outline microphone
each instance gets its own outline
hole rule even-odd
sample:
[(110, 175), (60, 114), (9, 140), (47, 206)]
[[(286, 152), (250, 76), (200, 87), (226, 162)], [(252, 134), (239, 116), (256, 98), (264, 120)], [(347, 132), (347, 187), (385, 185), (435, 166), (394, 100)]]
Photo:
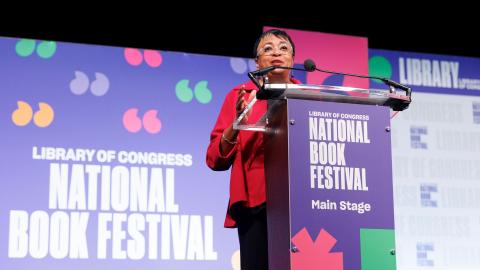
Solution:
[(411, 90), (411, 88), (386, 78), (379, 78), (373, 77), (374, 79), (378, 79), (380, 80), (389, 86), (391, 86), (407, 91), (405, 92), (410, 92)]
[(268, 73), (276, 69), (282, 69), (297, 70), (306, 71), (305, 69), (299, 68), (288, 67), (280, 66), (270, 66), (265, 68), (254, 71), (248, 72), (248, 76), (254, 83), (258, 88), (259, 89), (261, 89), (262, 88), (260, 84), (256, 78), (254, 77), (259, 77), (264, 76)]
[(254, 71), (249, 72), (248, 74), (254, 76), (263, 76), (277, 68), (281, 68), (279, 67), (274, 66), (270, 66), (268, 67)]
[(322, 72), (327, 73), (342, 75), (364, 78), (375, 79), (380, 80), (391, 88), (398, 88), (403, 90), (406, 91), (407, 96), (411, 96), (411, 88), (401, 84), (389, 79), (380, 77), (373, 76), (369, 76), (354, 74), (338, 72), (319, 69), (317, 68), (315, 63), (314, 61), (310, 59), (306, 59), (304, 62), (304, 66), (305, 70), (309, 72), (318, 71)]
[(316, 65), (314, 61), (310, 59), (306, 59), (304, 62), (304, 67), (306, 71), (311, 72), (315, 70), (316, 70)]

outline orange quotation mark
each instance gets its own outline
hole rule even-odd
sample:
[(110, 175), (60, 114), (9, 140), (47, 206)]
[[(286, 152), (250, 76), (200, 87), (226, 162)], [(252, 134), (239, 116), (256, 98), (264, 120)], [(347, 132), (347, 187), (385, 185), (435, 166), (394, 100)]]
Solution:
[(38, 102), (39, 109), (34, 115), (31, 106), (27, 102), (23, 101), (17, 101), (18, 108), (12, 113), (12, 121), (15, 125), (20, 126), (25, 126), (31, 122), (32, 116), (34, 122), (36, 126), (41, 127), (45, 127), (49, 126), (52, 122), (54, 118), (54, 112), (52, 108), (49, 104), (42, 102)]
[(131, 133), (135, 133), (140, 131), (142, 127), (142, 123), (143, 121), (143, 126), (148, 133), (154, 134), (158, 133), (161, 129), (162, 125), (160, 120), (157, 116), (158, 110), (149, 110), (144, 114), (142, 120), (138, 116), (138, 108), (130, 108), (124, 113), (123, 118), (123, 124), (125, 128)]

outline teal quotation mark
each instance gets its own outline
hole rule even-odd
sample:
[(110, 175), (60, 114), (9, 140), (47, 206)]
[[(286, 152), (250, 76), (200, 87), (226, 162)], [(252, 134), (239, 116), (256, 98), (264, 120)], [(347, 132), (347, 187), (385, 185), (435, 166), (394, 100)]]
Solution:
[(193, 100), (194, 95), (198, 102), (204, 104), (208, 104), (212, 99), (212, 92), (208, 88), (208, 81), (204, 80), (197, 82), (193, 91), (189, 86), (189, 79), (183, 79), (178, 81), (175, 88), (175, 92), (178, 99), (182, 102), (187, 103)]
[(38, 56), (44, 59), (49, 59), (55, 54), (57, 46), (55, 41), (42, 41), (37, 45), (35, 40), (27, 39), (20, 39), (16, 44), (15, 49), (17, 54), (22, 57), (28, 57), (36, 50)]

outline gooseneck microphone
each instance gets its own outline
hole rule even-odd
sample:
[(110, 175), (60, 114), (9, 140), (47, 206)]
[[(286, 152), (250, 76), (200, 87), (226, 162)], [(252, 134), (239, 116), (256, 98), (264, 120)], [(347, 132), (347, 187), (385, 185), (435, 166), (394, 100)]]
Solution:
[(369, 76), (356, 74), (339, 72), (320, 69), (316, 67), (316, 65), (314, 61), (310, 59), (306, 59), (304, 62), (304, 68), (298, 68), (279, 66), (271, 66), (254, 71), (249, 72), (248, 76), (255, 84), (260, 90), (262, 86), (255, 77), (262, 77), (272, 71), (276, 69), (283, 69), (298, 70), (310, 72), (316, 71), (333, 74), (363, 78), (372, 79), (376, 79), (381, 81), (388, 86), (393, 93), (395, 88), (401, 89), (405, 91), (407, 96), (411, 96), (411, 88), (386, 78), (374, 76)]
[(259, 89), (261, 89), (261, 85), (256, 78), (256, 77), (260, 77), (264, 76), (270, 72), (276, 69), (282, 69), (297, 70), (306, 71), (306, 69), (302, 68), (287, 67), (281, 66), (270, 66), (265, 68), (254, 71), (252, 71), (248, 73), (248, 77), (253, 81), (258, 88)]
[(410, 96), (411, 90), (411, 88), (401, 84), (389, 79), (380, 77), (372, 76), (368, 76), (355, 74), (338, 72), (326, 70), (318, 69), (314, 61), (310, 59), (306, 59), (304, 62), (304, 66), (305, 70), (309, 72), (318, 71), (326, 73), (350, 76), (362, 78), (375, 79), (379, 80), (386, 84), (387, 86), (397, 88), (406, 91), (407, 95)]

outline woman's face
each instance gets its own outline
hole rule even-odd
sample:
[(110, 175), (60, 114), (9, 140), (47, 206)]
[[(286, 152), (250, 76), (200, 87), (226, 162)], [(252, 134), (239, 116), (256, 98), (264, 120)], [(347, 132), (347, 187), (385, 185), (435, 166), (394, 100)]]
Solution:
[[(293, 49), (291, 45), (288, 40), (271, 34), (264, 37), (260, 42), (257, 48), (257, 54), (256, 65), (257, 69), (259, 69), (271, 66), (276, 66), (293, 67), (294, 60), (293, 55)], [(281, 69), (277, 69), (271, 72), (276, 75), (288, 75), (291, 70)]]

